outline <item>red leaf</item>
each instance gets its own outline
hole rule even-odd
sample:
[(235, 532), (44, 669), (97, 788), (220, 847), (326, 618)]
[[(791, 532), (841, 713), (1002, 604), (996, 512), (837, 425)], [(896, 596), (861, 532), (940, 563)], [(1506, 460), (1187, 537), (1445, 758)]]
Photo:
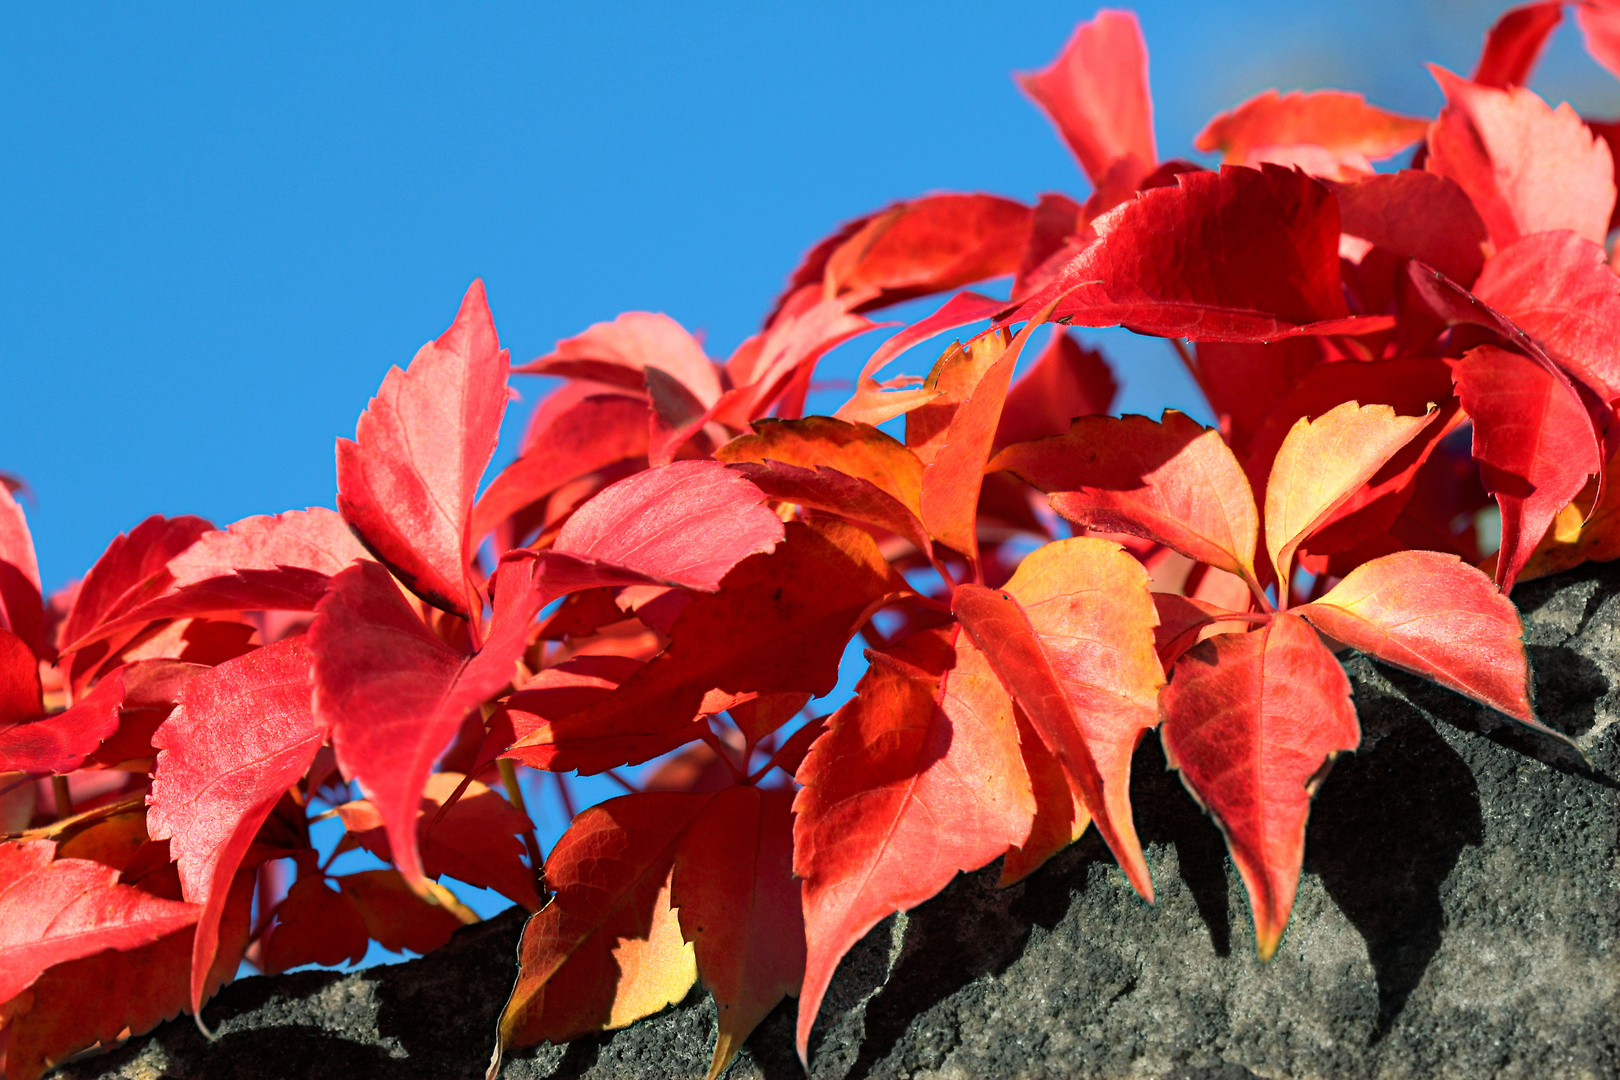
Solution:
[(1334, 639), (1402, 669), (1424, 676), (1496, 709), (1525, 724), (1544, 730), (1534, 717), (1529, 697), (1529, 670), (1517, 608), (1484, 574), (1451, 555), (1426, 551), (1405, 551), (1378, 558), (1355, 569), (1319, 600), (1296, 609), (1296, 613)]
[(1289, 917), (1299, 879), (1310, 799), (1333, 755), (1357, 748), (1360, 738), (1348, 680), (1338, 662), (1305, 621), (1286, 612), (1253, 633), (1217, 635), (1193, 649), (1178, 662), (1160, 699), (1163, 743), (1170, 766), (1180, 770), (1185, 784), (1220, 826), (1248, 892), (1260, 959), (1273, 956)]
[(32, 539), (22, 510), (4, 484), (0, 484), (0, 627), (22, 638), (37, 656), (44, 657), (46, 653), (43, 604), (38, 568)]
[[(726, 573), (747, 555), (769, 551), (784, 537), (781, 519), (764, 505), (761, 490), (718, 462), (692, 460), (642, 472), (615, 483), (578, 509), (560, 531), (551, 550), (596, 563), (625, 568), (648, 579), (706, 591), (715, 590)], [(610, 579), (569, 588), (628, 582)]]
[(9, 631), (0, 630), (0, 771), (18, 770), (23, 767), (4, 763), (18, 752), (8, 735), (14, 725), (37, 717), (42, 712), (40, 665), (35, 653), (21, 637)]
[(642, 666), (641, 662), (618, 656), (584, 656), (574, 658), (542, 671), (521, 690), (504, 699), (490, 718), (488, 734), (473, 773), (504, 755), (542, 769), (553, 753), (548, 744), (533, 748), (517, 748), (508, 753), (508, 748), (538, 729), (579, 712), (600, 700)]
[(267, 610), (312, 611), (324, 593), (329, 578), (367, 554), (340, 516), (323, 507), (243, 519), (225, 530), (203, 533), (190, 547), (169, 561), (167, 568), (173, 579), (163, 593), (114, 621), (103, 624), (103, 632), (165, 618), (186, 618), (210, 613)]
[(473, 615), (466, 569), (474, 551), (470, 517), (478, 483), (496, 447), (507, 398), (508, 355), (499, 345), (481, 281), (473, 282), (450, 329), (418, 352), (408, 370), (391, 369), (357, 425), (355, 440), (337, 440), (338, 509), (369, 550), (424, 601), (465, 618)]
[(166, 935), (193, 925), (199, 913), (195, 905), (167, 900), (119, 882), (119, 872), (110, 867), (83, 859), (48, 860), (55, 845), (46, 840), (24, 843), (22, 853), (10, 852), (5, 861), (15, 872), (7, 875), (0, 887), (0, 1003), (12, 999), (36, 980), (47, 968), (108, 949), (128, 950), (149, 944)]
[(1154, 891), (1134, 827), (1129, 799), (1129, 761), (1141, 734), (1157, 723), (1156, 697), (1164, 675), (1154, 649), (1153, 628), (1158, 621), (1144, 568), (1119, 546), (1092, 538), (1073, 538), (1046, 545), (1027, 556), (1001, 591), (965, 584), (956, 589), (952, 609), (1064, 769), (1133, 886), (1151, 903)]
[(1473, 289), (1477, 297), (1511, 319), (1545, 349), (1564, 370), (1607, 401), (1620, 397), (1620, 278), (1609, 268), (1603, 247), (1567, 231), (1532, 234), (1502, 250), (1488, 262)]
[(1487, 32), (1484, 47), (1470, 81), (1482, 86), (1503, 89), (1527, 85), (1547, 40), (1562, 18), (1562, 3), (1557, 0), (1547, 0), (1510, 9), (1502, 14)]
[(583, 398), (547, 425), (543, 438), (526, 447), (522, 455), (498, 474), (477, 502), (473, 512), (472, 537), (482, 539), (503, 520), (546, 497), (571, 480), (621, 462), (645, 457), (648, 451), (648, 404), (641, 399), (604, 394)]
[(1506, 593), (1558, 512), (1580, 492), (1588, 476), (1598, 472), (1602, 461), (1587, 412), (1578, 398), (1532, 361), (1493, 346), (1482, 346), (1469, 352), (1455, 369), (1457, 392), (1474, 423), (1473, 452), (1485, 485), (1501, 507), (1502, 533), (1496, 580)]
[(766, 330), (742, 343), (725, 364), (733, 386), (710, 412), (708, 418), (739, 429), (777, 407), (776, 415), (786, 418), (799, 415), (815, 363), (830, 349), (878, 325), (848, 310), (845, 299), (829, 298), (820, 285), (807, 287), (786, 298)]
[(387, 823), (399, 869), (414, 885), (423, 875), (414, 835), (418, 803), (434, 759), (457, 731), (464, 717), (509, 682), (524, 641), (470, 658), (447, 645), (423, 624), (387, 572), (376, 563), (364, 561), (334, 577), (307, 635), (314, 658), (314, 712), (320, 723), (328, 729), (344, 777), (358, 780)]
[(545, 909), (527, 921), (519, 947), (519, 975), (499, 1022), (496, 1064), (503, 1048), (568, 1040), (601, 1028), (621, 1027), (684, 997), (696, 978), (694, 952), (683, 938), (670, 902), (669, 877), (680, 836), (713, 796), (687, 793), (643, 793), (610, 800), (581, 812), (553, 850), (546, 864), (546, 880), (556, 893)]
[[(122, 673), (115, 672), (99, 682), (93, 690), (75, 705), (59, 713), (9, 724), (0, 723), (0, 772), (11, 771), (64, 774), (79, 768), (119, 727), (120, 709), (124, 696)], [(37, 667), (31, 664), (35, 712), (39, 705)], [(19, 639), (8, 636), (17, 652), (26, 652)]]
[[(791, 523), (782, 546), (769, 555), (756, 555), (738, 565), (714, 595), (697, 597), (676, 620), (669, 647), (599, 703), (533, 731), (512, 749), (532, 748), (522, 759), (543, 769), (590, 772), (642, 761), (697, 737), (692, 725), (710, 691), (737, 694), (805, 692), (820, 696), (833, 690), (845, 644), (860, 625), (885, 599), (907, 590), (868, 534), (856, 527), (825, 518), (813, 524)], [(730, 707), (728, 701), (709, 711)]]
[(516, 373), (549, 375), (591, 380), (645, 392), (648, 386), (646, 370), (654, 367), (688, 389), (705, 408), (718, 402), (722, 390), (717, 367), (705, 354), (701, 344), (676, 321), (663, 313), (625, 312), (610, 322), (596, 323), (577, 336), (559, 342), (553, 352), (514, 369)]
[(886, 652), (867, 651), (871, 664), (857, 687), (857, 696), (833, 716), (797, 773), (803, 787), (795, 800), (794, 873), (803, 880), (803, 903), (808, 950), (797, 1028), (798, 1055), (807, 1065), (809, 1035), (838, 962), (853, 944), (888, 914), (910, 908), (933, 896), (958, 873), (985, 865), (1028, 837), (1035, 806), (1021, 762), (1011, 702), (982, 655), (961, 631), (924, 631)]
[(1205, 152), (1221, 150), (1225, 164), (1257, 166), (1265, 162), (1302, 166), (1315, 174), (1349, 180), (1356, 174), (1372, 172), (1371, 161), (1387, 158), (1422, 138), (1428, 121), (1395, 114), (1367, 105), (1362, 95), (1331, 90), (1282, 94), (1270, 89), (1212, 120), (1195, 139), (1195, 148)]
[(307, 771), (326, 735), (311, 709), (311, 653), (302, 638), (290, 638), (226, 662), (190, 680), (180, 692), (176, 708), (151, 737), (159, 751), (149, 801), (148, 826), (153, 839), (168, 839), (187, 900), (200, 905), (192, 965), (191, 1002), (194, 1011), (201, 1008), (207, 975), (214, 962), (219, 924), (231, 883), (251, 843), (283, 793)]
[(1484, 262), (1484, 245), (1489, 241), (1485, 223), (1466, 192), (1451, 178), (1424, 171), (1404, 170), (1396, 173), (1368, 176), (1351, 183), (1332, 185), (1339, 202), (1342, 232), (1365, 240), (1390, 253), (1419, 260), (1465, 286), (1474, 282)]
[(1079, 25), (1066, 46), (1050, 66), (1037, 73), (1018, 75), (1019, 84), (1048, 116), (1095, 187), (1102, 188), (1116, 162), (1128, 161), (1128, 174), (1115, 180), (1127, 190), (1134, 189), (1157, 163), (1148, 77), (1147, 52), (1135, 16), (1129, 12), (1104, 10), (1090, 22)]
[[(44, 972), (22, 997), (0, 1004), (0, 1014), (5, 1014), (7, 1080), (33, 1080), (75, 1054), (95, 1046), (111, 1047), (127, 1035), (140, 1035), (183, 1010), (189, 998), (188, 975), (192, 944), (189, 926), (169, 933), (148, 946), (126, 950), (107, 950), (57, 965)], [(222, 946), (207, 986), (210, 994), (235, 975), (248, 939), (254, 875), (246, 871), (234, 882), (221, 933)]]
[(263, 966), (266, 974), (275, 975), (294, 967), (311, 963), (332, 966), (358, 962), (366, 952), (368, 940), (365, 924), (358, 909), (347, 897), (327, 887), (324, 874), (317, 871), (310, 873), (302, 872), (276, 910), (276, 922), (266, 935), (263, 953)]
[(1009, 849), (1004, 856), (998, 887), (1007, 887), (1027, 877), (1053, 856), (1080, 838), (1092, 822), (1081, 792), (1070, 780), (1060, 761), (1044, 743), (1022, 710), (1015, 708), (1021, 756), (1030, 781), (1035, 810), (1029, 835), (1022, 843)]
[(994, 439), (995, 447), (1063, 434), (1074, 417), (1109, 414), (1119, 387), (1102, 353), (1083, 347), (1068, 332), (1058, 331), (1036, 361), (1014, 384), (1008, 392)]
[(1449, 101), (1429, 134), (1427, 169), (1455, 180), (1472, 199), (1499, 249), (1534, 233), (1565, 228), (1599, 244), (1604, 241), (1616, 197), (1613, 164), (1606, 142), (1593, 135), (1567, 103), (1553, 109), (1523, 86), (1502, 90), (1479, 86), (1431, 64), (1430, 69)]
[(861, 312), (1016, 272), (1028, 236), (1032, 209), (1012, 200), (992, 195), (951, 193), (926, 196), (897, 204), (868, 218), (827, 256), (821, 276), (827, 297), (838, 299), (848, 311)]
[(115, 538), (82, 581), (59, 631), (63, 654), (74, 652), (101, 635), (96, 631), (164, 592), (172, 579), (166, 564), (214, 528), (207, 520), (189, 516), (167, 519), (154, 514), (128, 533)]
[(1227, 166), (1219, 172), (1179, 173), (1175, 185), (1148, 190), (1094, 222), (1099, 239), (1067, 264), (1052, 283), (1024, 302), (1008, 321), (1022, 320), (1062, 296), (1052, 318), (1088, 326), (1123, 325), (1140, 333), (1200, 340), (1261, 341), (1303, 333), (1363, 332), (1390, 326), (1387, 317), (1349, 319), (1340, 283), (1339, 256), (1340, 221), (1335, 200), (1321, 184), (1302, 173), (1267, 164), (1259, 170)]
[(925, 465), (920, 500), (922, 520), (931, 534), (943, 543), (966, 556), (977, 567), (979, 560), (977, 521), (980, 491), (1013, 372), (1028, 338), (1050, 315), (1049, 307), (1034, 315), (968, 390), (952, 414), (937, 451)]
[(671, 902), (678, 910), (683, 936), (694, 946), (698, 971), (714, 997), (718, 1014), (718, 1036), (708, 1078), (717, 1080), (753, 1030), (785, 996), (797, 995), (804, 977), (806, 947), (799, 886), (793, 875), (793, 793), (785, 790), (763, 791), (751, 786), (734, 786), (718, 792), (702, 809), (679, 841), (672, 880)]
[(395, 869), (378, 869), (347, 874), (334, 879), (363, 919), (366, 933), (384, 948), (395, 952), (412, 951), (423, 955), (444, 945), (456, 929), (478, 920), (477, 916), (458, 901), (446, 890), (434, 889), (434, 900), (425, 899), (412, 890)]
[[(491, 888), (531, 911), (540, 908), (532, 869), (522, 862), (524, 847), (517, 837), (531, 827), (527, 817), (499, 794), (477, 781), (468, 781), (459, 773), (439, 772), (428, 777), (415, 820), (415, 832), (421, 846), (424, 873), (435, 878), (443, 873), (479, 888)], [(383, 818), (372, 801), (356, 800), (338, 807), (339, 815), (355, 841), (380, 858), (397, 862)], [(459, 788), (465, 793), (441, 815), (441, 808)], [(424, 888), (424, 900), (437, 894)]]
[(1065, 435), (1006, 448), (990, 462), (988, 469), (1007, 469), (1039, 489), (1053, 494), (1053, 508), (1068, 518), (1101, 531), (1126, 533), (1158, 541), (1194, 559), (1255, 582), (1254, 558), (1260, 524), (1249, 484), (1234, 456), (1214, 429), (1205, 429), (1181, 413), (1168, 409), (1159, 423), (1140, 416), (1079, 418)]

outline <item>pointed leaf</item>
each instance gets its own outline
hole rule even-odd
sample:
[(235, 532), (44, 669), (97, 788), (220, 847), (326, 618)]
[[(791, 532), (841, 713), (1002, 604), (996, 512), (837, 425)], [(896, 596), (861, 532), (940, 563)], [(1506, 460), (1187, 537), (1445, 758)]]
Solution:
[(201, 1008), (207, 976), (213, 964), (219, 924), (231, 883), (251, 842), (283, 793), (306, 773), (326, 735), (311, 709), (311, 653), (302, 638), (289, 638), (215, 667), (184, 685), (175, 709), (151, 738), (158, 751), (147, 822), (152, 839), (168, 839), (186, 899), (200, 906), (192, 966), (191, 1003), (193, 1010)]
[(920, 513), (923, 466), (904, 444), (867, 423), (851, 423), (828, 417), (815, 416), (799, 420), (758, 420), (753, 425), (753, 433), (736, 438), (715, 452), (715, 459), (730, 464), (773, 461), (806, 468), (825, 467), (870, 483), (914, 513)]
[[(344, 777), (358, 780), (387, 823), (398, 868), (416, 886), (424, 877), (414, 831), (419, 802), (434, 760), (458, 730), (468, 713), (491, 698), (511, 680), (537, 606), (533, 588), (500, 588), (503, 578), (496, 576), (496, 613), (485, 648), (471, 658), (446, 644), (422, 622), (386, 570), (367, 559), (334, 577), (306, 637), (314, 659), (314, 713), (329, 733)], [(502, 564), (513, 577), (527, 573), (527, 565)]]
[(857, 696), (835, 714), (797, 772), (803, 786), (795, 800), (794, 873), (801, 879), (808, 954), (797, 1024), (800, 1061), (808, 1061), (808, 1038), (832, 977), (843, 954), (886, 915), (913, 907), (937, 893), (959, 872), (983, 866), (1027, 838), (1035, 807), (1020, 758), (1011, 701), (981, 654), (963, 632), (955, 629), (914, 635), (887, 652), (867, 651), (870, 666), (857, 687)]
[(1361, 739), (1347, 679), (1337, 661), (1305, 621), (1285, 612), (1254, 633), (1217, 635), (1188, 652), (1177, 664), (1161, 697), (1162, 737), (1168, 761), (1220, 827), (1248, 892), (1260, 959), (1269, 959), (1275, 952), (1291, 912), (1300, 873), (1310, 799), (1333, 755), (1357, 748)]
[(503, 1048), (565, 1041), (602, 1028), (620, 1027), (682, 999), (697, 978), (694, 951), (683, 939), (670, 904), (669, 876), (681, 835), (713, 797), (708, 794), (659, 792), (625, 796), (593, 806), (576, 817), (547, 860), (546, 881), (556, 892), (550, 903), (526, 923), (519, 947), (519, 975), (499, 1022), (497, 1061)]
[(852, 525), (824, 519), (813, 524), (790, 523), (783, 544), (771, 555), (757, 555), (739, 564), (713, 596), (701, 596), (685, 609), (673, 628), (670, 646), (599, 703), (533, 731), (512, 749), (533, 748), (522, 760), (550, 770), (596, 772), (625, 763), (638, 763), (698, 736), (691, 729), (711, 690), (729, 695), (804, 692), (820, 696), (833, 690), (845, 645), (863, 621), (886, 599), (907, 590), (866, 532)]
[(1578, 398), (1530, 360), (1490, 345), (1471, 350), (1455, 368), (1457, 391), (1474, 424), (1473, 449), (1486, 489), (1495, 497), (1501, 510), (1502, 530), (1496, 580), (1509, 593), (1518, 574), (1560, 510), (1574, 498), (1603, 462), (1592, 432), (1590, 417)]
[(1001, 591), (965, 584), (956, 589), (952, 608), (1045, 743), (1058, 758), (1134, 888), (1151, 903), (1154, 891), (1133, 823), (1129, 798), (1130, 758), (1142, 734), (1157, 723), (1157, 693), (1164, 675), (1154, 649), (1153, 629), (1158, 621), (1143, 565), (1117, 545), (1092, 538), (1075, 538), (1051, 543), (1028, 555)]
[(1015, 708), (1021, 756), (1030, 781), (1035, 810), (1029, 835), (1023, 842), (1009, 849), (1004, 856), (998, 887), (1007, 887), (1029, 876), (1053, 856), (1081, 838), (1092, 820), (1081, 791), (1071, 782), (1058, 757), (1047, 747), (1022, 710)]
[(1498, 710), (1523, 723), (1539, 728), (1529, 700), (1529, 669), (1519, 615), (1513, 603), (1484, 574), (1454, 556), (1430, 551), (1402, 551), (1367, 562), (1349, 573), (1322, 598), (1298, 609), (1297, 613), (1332, 638), (1393, 665), (1431, 679)]
[(355, 440), (337, 440), (338, 510), (371, 552), (423, 600), (456, 615), (471, 616), (466, 568), (473, 554), (470, 518), (478, 483), (496, 447), (507, 398), (508, 354), (500, 348), (481, 282), (473, 282), (450, 329), (418, 352), (407, 370), (391, 369), (357, 425)]
[(1427, 169), (1455, 180), (1473, 200), (1499, 249), (1536, 232), (1565, 229), (1600, 244), (1605, 240), (1616, 196), (1613, 163), (1606, 143), (1591, 132), (1566, 102), (1553, 109), (1523, 86), (1502, 91), (1473, 84), (1433, 64), (1429, 68), (1448, 99), (1429, 135)]
[(1418, 417), (1400, 416), (1388, 405), (1360, 405), (1351, 400), (1312, 420), (1303, 418), (1294, 425), (1277, 452), (1267, 484), (1265, 506), (1267, 550), (1281, 583), (1289, 582), (1296, 547), (1319, 527), (1392, 457), (1436, 417), (1432, 411)]
[(1008, 447), (990, 461), (989, 470), (1006, 469), (1053, 497), (1053, 508), (1070, 519), (1102, 531), (1121, 532), (1156, 540), (1197, 561), (1207, 563), (1252, 582), (1259, 521), (1249, 483), (1217, 431), (1204, 428), (1177, 411), (1167, 410), (1159, 423), (1140, 416), (1079, 418), (1066, 435)]
[(727, 361), (726, 368), (733, 386), (710, 411), (708, 418), (739, 430), (773, 410), (781, 417), (800, 416), (814, 366), (830, 349), (879, 325), (851, 312), (844, 298), (831, 298), (821, 286), (809, 286), (786, 298), (766, 330), (742, 343)]
[[(83, 1050), (114, 1045), (127, 1035), (141, 1035), (184, 1010), (189, 999), (189, 964), (192, 948), (190, 927), (182, 927), (145, 946), (124, 950), (105, 950), (46, 969), (23, 996), (4, 1003), (7, 1080), (33, 1080)], [(222, 926), (219, 957), (208, 979), (209, 995), (234, 977), (247, 944), (255, 874), (244, 871), (233, 885)]]
[(1350, 174), (1372, 172), (1370, 162), (1388, 157), (1422, 138), (1429, 124), (1425, 120), (1398, 115), (1367, 105), (1362, 95), (1332, 90), (1281, 94), (1270, 89), (1212, 120), (1195, 139), (1194, 146), (1203, 152), (1222, 151), (1225, 164), (1254, 166), (1266, 162), (1304, 165), (1308, 171), (1347, 180)]
[(714, 997), (718, 1016), (718, 1035), (708, 1080), (717, 1080), (754, 1029), (785, 996), (798, 995), (805, 965), (804, 923), (799, 885), (793, 876), (793, 792), (785, 790), (764, 791), (752, 786), (732, 786), (717, 793), (694, 819), (679, 842), (672, 881), (671, 902), (678, 910), (683, 935), (694, 947), (699, 975)]
[[(9, 724), (0, 724), (0, 771), (18, 771), (39, 774), (66, 774), (78, 768), (119, 728), (121, 706), (124, 696), (122, 672), (115, 672), (103, 679), (78, 703), (59, 713)], [(37, 674), (34, 683), (34, 703), (39, 704)]]
[(1147, 51), (1135, 16), (1129, 12), (1104, 10), (1091, 21), (1080, 25), (1055, 61), (1041, 72), (1018, 75), (1019, 84), (1047, 115), (1095, 187), (1102, 187), (1116, 161), (1128, 160), (1130, 175), (1120, 180), (1131, 189), (1157, 165), (1148, 77)]

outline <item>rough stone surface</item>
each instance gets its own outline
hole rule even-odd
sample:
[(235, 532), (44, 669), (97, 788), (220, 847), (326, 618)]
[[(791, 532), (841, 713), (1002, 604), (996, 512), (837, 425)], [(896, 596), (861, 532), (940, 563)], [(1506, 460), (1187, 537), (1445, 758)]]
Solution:
[[(1360, 752), (1340, 762), (1320, 791), (1311, 820), (1305, 871), (1292, 923), (1276, 960), (1258, 964), (1243, 892), (1216, 831), (1166, 771), (1156, 740), (1145, 740), (1136, 764), (1136, 813), (1160, 899), (1154, 910), (1139, 902), (1099, 843), (1088, 837), (1018, 887), (994, 891), (995, 868), (961, 877), (932, 902), (882, 924), (847, 957), (828, 995), (813, 1042), (813, 1078), (1147, 1077), (1180, 1080), (1331, 1077), (1602, 1078), (1620, 1075), (1620, 577), (1620, 563), (1520, 586), (1542, 718), (1581, 744), (1592, 763), (1453, 694), (1357, 657), (1348, 661), (1365, 733)], [(348, 974), (314, 972), (245, 980), (225, 990), (205, 1012), (221, 1039), (208, 1046), (185, 1017), (110, 1054), (70, 1065), (64, 1076), (230, 1080), (478, 1077), (488, 1057), (495, 1017), (512, 977), (519, 919), (512, 913), (459, 933), (448, 947), (420, 961)], [(682, 1005), (617, 1033), (511, 1054), (502, 1077), (702, 1077), (716, 1026), (708, 997), (696, 992)], [(792, 1050), (793, 1002), (785, 1003), (753, 1036), (730, 1075), (738, 1079), (802, 1077)]]

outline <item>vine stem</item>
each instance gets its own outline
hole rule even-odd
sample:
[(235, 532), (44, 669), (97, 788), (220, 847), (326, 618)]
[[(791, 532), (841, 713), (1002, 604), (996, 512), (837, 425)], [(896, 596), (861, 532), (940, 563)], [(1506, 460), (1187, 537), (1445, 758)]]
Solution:
[(52, 779), (52, 787), (57, 819), (61, 820), (73, 814), (73, 805), (67, 777), (62, 775), (54, 775)]

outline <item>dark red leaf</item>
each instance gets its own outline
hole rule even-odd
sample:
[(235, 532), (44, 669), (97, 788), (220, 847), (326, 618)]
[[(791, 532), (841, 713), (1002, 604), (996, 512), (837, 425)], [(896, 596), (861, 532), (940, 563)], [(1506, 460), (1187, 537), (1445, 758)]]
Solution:
[(36, 655), (43, 658), (46, 654), (43, 605), (39, 573), (33, 544), (23, 511), (5, 485), (0, 484), (0, 627), (22, 638)]
[(1332, 185), (1338, 199), (1343, 233), (1361, 238), (1390, 253), (1419, 260), (1466, 287), (1474, 282), (1484, 262), (1484, 247), (1489, 238), (1485, 223), (1464, 190), (1451, 178), (1424, 171), (1404, 170), (1396, 173), (1370, 176), (1348, 183)]
[(367, 951), (368, 937), (364, 920), (355, 905), (344, 895), (327, 887), (324, 874), (317, 872), (301, 873), (276, 910), (276, 921), (267, 934), (262, 955), (265, 974), (275, 975), (293, 967), (311, 963), (331, 966), (358, 962)]
[(1562, 3), (1558, 0), (1546, 0), (1509, 9), (1502, 14), (1487, 32), (1484, 45), (1471, 80), (1481, 86), (1502, 89), (1527, 85), (1547, 40), (1562, 20)]
[(166, 564), (205, 534), (215, 530), (207, 520), (190, 516), (167, 519), (154, 514), (128, 533), (115, 538), (78, 587), (73, 603), (58, 632), (63, 654), (76, 651), (100, 636), (99, 630), (164, 592), (172, 579)]
[(1029, 369), (1014, 382), (1008, 393), (994, 439), (996, 448), (1064, 433), (1073, 418), (1110, 413), (1119, 387), (1102, 353), (1084, 347), (1067, 332), (1059, 330)]
[(442, 888), (433, 890), (434, 900), (425, 899), (413, 890), (395, 869), (375, 869), (348, 874), (333, 879), (361, 916), (368, 936), (390, 951), (401, 952), (406, 950), (426, 954), (444, 945), (456, 930), (477, 920), (477, 916)]
[[(0, 771), (65, 774), (77, 769), (118, 729), (124, 688), (121, 672), (115, 672), (100, 681), (92, 691), (73, 706), (59, 713), (8, 724), (0, 723)], [(39, 703), (37, 670), (34, 666), (34, 704), (36, 713)], [(14, 650), (27, 651), (18, 639), (12, 638)]]

